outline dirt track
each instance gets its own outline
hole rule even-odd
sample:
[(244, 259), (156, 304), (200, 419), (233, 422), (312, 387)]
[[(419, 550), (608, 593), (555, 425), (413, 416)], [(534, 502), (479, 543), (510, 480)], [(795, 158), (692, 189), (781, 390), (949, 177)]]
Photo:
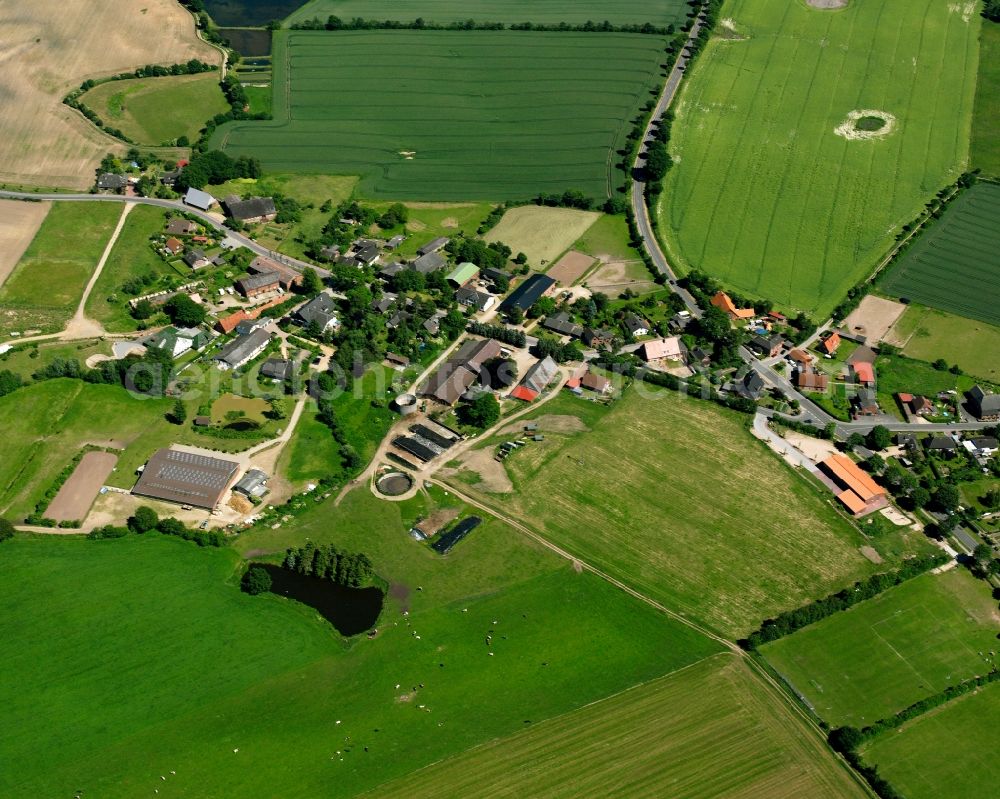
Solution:
[(48, 518), (58, 521), (83, 520), (89, 511), (100, 489), (118, 461), (118, 456), (108, 452), (92, 451), (85, 454), (69, 478), (62, 486), (44, 514)]

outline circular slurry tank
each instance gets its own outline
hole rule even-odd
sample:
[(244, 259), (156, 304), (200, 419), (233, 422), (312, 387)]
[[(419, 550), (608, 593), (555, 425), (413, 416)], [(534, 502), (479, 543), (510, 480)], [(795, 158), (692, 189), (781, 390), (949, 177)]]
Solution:
[(417, 399), (415, 395), (409, 393), (405, 393), (398, 396), (395, 401), (397, 408), (402, 415), (408, 415), (414, 413), (417, 409)]
[(398, 496), (407, 492), (413, 485), (413, 481), (410, 476), (402, 472), (390, 472), (379, 478), (376, 485), (380, 493), (389, 496)]

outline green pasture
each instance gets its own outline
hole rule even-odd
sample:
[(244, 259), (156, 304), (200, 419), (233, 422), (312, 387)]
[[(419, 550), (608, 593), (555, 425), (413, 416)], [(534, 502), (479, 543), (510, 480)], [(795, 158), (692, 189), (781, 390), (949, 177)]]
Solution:
[(209, 144), (232, 154), (258, 157), (268, 172), (314, 172), (361, 175), (359, 194), (375, 199), (484, 200), (526, 199), (538, 193), (576, 189), (599, 199), (607, 196), (626, 179), (615, 163), (633, 119), (656, 86), (664, 53), (660, 37), (636, 34), (590, 34), (499, 31), (382, 31), (280, 32), (274, 35), (274, 121), (229, 123), (219, 128)]
[(238, 439), (217, 439), (212, 436), (194, 433), (190, 426), (170, 424), (165, 417), (175, 404), (170, 399), (136, 398), (119, 386), (100, 385), (64, 378), (33, 384), (0, 398), (0, 423), (7, 432), (4, 457), (0, 459), (0, 512), (19, 520), (34, 510), (35, 504), (66, 464), (88, 443), (100, 446), (125, 445), (116, 470), (107, 478), (110, 485), (131, 489), (135, 481), (135, 470), (157, 449), (175, 443), (193, 444), (225, 451), (240, 451), (255, 442)]
[(311, 0), (287, 17), (286, 25), (318, 18), (325, 22), (332, 14), (346, 20), (357, 18), (410, 22), (420, 18), (431, 24), (447, 24), (464, 21), (518, 23), (528, 21), (539, 24), (600, 22), (609, 21), (615, 25), (651, 23), (656, 26), (681, 25), (690, 9), (683, 0), (628, 0), (618, 2), (603, 0), (575, 0), (570, 4), (557, 0)]
[(214, 71), (199, 74), (111, 81), (103, 83), (88, 91), (80, 98), (81, 102), (97, 114), (106, 125), (118, 129), (135, 142), (145, 145), (171, 145), (182, 135), (194, 142), (206, 121), (230, 109), (219, 85), (219, 73)]
[(0, 791), (6, 798), (69, 795), (78, 788), (103, 797), (133, 797), (159, 788), (161, 795), (353, 796), (491, 739), (507, 736), (717, 653), (720, 647), (592, 575), (582, 573), (499, 523), (485, 524), (444, 559), (407, 535), (395, 503), (382, 503), (363, 488), (339, 507), (325, 502), (295, 522), (240, 538), (240, 549), (305, 542), (305, 537), (365, 550), (394, 588), (375, 637), (344, 644), (314, 612), (277, 596), (243, 596), (236, 585), (237, 560), (229, 550), (204, 549), (154, 535), (110, 541), (19, 539), (4, 545), (4, 561), (11, 574), (2, 587), (5, 684), (2, 697), (17, 735), (0, 736), (0, 758), (20, 765), (0, 775)]
[(936, 370), (930, 363), (905, 357), (891, 356), (879, 356), (875, 365), (877, 384), (877, 392), (879, 403), (884, 409), (894, 409), (896, 405), (895, 395), (899, 393), (909, 393), (917, 395), (932, 396), (944, 391), (956, 391), (961, 395), (975, 384), (978, 380), (965, 374), (956, 375), (946, 370)]
[(149, 241), (151, 235), (164, 232), (166, 213), (163, 209), (146, 205), (137, 205), (132, 209), (86, 304), (86, 315), (101, 322), (107, 330), (114, 332), (136, 331), (137, 321), (130, 315), (128, 301), (132, 297), (121, 290), (122, 285), (128, 280), (152, 275), (156, 280), (142, 290), (142, 294), (148, 294), (164, 288), (163, 278), (177, 278), (179, 273), (151, 248)]
[[(855, 282), (867, 275), (890, 248), (901, 226), (914, 218), (931, 195), (956, 179), (967, 167), (980, 26), (980, 16), (939, 0), (886, 0), (882, 2), (852, 2), (836, 13), (815, 9), (801, 1), (731, 0), (722, 11), (744, 36), (719, 36), (711, 41), (692, 70), (679, 99), (670, 148), (676, 161), (654, 210), (669, 253), (683, 269), (698, 268), (751, 295), (769, 298), (785, 310), (801, 309), (818, 318), (826, 316)], [(896, 128), (874, 140), (849, 140), (834, 132), (852, 111), (879, 110), (895, 116)]]
[(314, 401), (309, 399), (290, 440), (281, 454), (278, 465), (278, 472), (289, 480), (296, 484), (318, 479), (339, 472), (339, 446), (328, 427), (318, 419), (318, 410)]
[(1000, 223), (1000, 184), (981, 182), (976, 184), (951, 203), (940, 220), (936, 221), (897, 261), (879, 281), (880, 289), (890, 295), (904, 298), (945, 311), (995, 325), (1000, 323)]
[(33, 240), (10, 275), (0, 288), (0, 335), (15, 331), (37, 329), (45, 332), (61, 329), (72, 316), (122, 211), (118, 204), (98, 202), (68, 202), (53, 204)]
[(915, 304), (911, 304), (894, 326), (892, 338), (906, 342), (901, 351), (909, 357), (929, 362), (942, 358), (950, 364), (958, 364), (964, 371), (1000, 384), (1000, 328), (986, 323)]
[(479, 498), (516, 517), (568, 551), (661, 602), (734, 638), (747, 632), (768, 616), (829, 592), (875, 569), (858, 551), (863, 538), (832, 509), (832, 497), (821, 494), (760, 445), (747, 430), (748, 418), (662, 389), (647, 399), (635, 386), (608, 410), (567, 394), (550, 401), (539, 412), (541, 419), (551, 415), (587, 430), (570, 434), (545, 430), (545, 441), (515, 452), (504, 464), (514, 485), (513, 494), (479, 494)]
[(774, 667), (808, 702), (819, 716), (833, 726), (851, 725), (860, 727), (891, 715), (917, 701), (992, 668), (988, 653), (994, 649), (1000, 627), (988, 587), (960, 568), (943, 573), (917, 577), (874, 598), (763, 647), (761, 652)]
[(732, 654), (719, 654), (684, 670), (470, 751), (384, 785), (367, 796), (389, 799), (429, 799), (444, 796), (506, 797), (519, 796), (558, 799), (623, 795), (644, 799), (668, 796), (707, 799), (723, 796), (766, 797), (770, 799), (845, 799), (866, 794), (814, 736), (794, 733), (794, 722), (782, 701), (769, 693)]
[(878, 766), (881, 775), (908, 799), (962, 799), (991, 796), (1000, 778), (1000, 764), (995, 754), (1000, 746), (1000, 727), (995, 723), (1000, 711), (1000, 685), (994, 683), (972, 694), (968, 694), (905, 724), (900, 730), (884, 734), (866, 746), (863, 752), (864, 761)]
[(85, 364), (87, 357), (98, 354), (111, 356), (111, 348), (108, 342), (96, 338), (69, 342), (51, 341), (36, 342), (21, 346), (0, 356), (0, 369), (8, 369), (20, 375), (26, 382), (30, 381), (33, 374), (47, 366), (57, 359), (76, 359), (81, 365)]
[(1000, 115), (1000, 24), (985, 22), (981, 25), (980, 42), (980, 54), (972, 130), (971, 153), (972, 166), (983, 170), (984, 174), (994, 177), (1000, 177), (1000, 133), (996, 122)]

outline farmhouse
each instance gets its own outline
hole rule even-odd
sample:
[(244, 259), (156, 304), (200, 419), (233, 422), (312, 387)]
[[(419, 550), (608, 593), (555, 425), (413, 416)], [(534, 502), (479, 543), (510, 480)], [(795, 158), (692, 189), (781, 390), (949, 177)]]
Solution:
[(198, 231), (198, 225), (189, 220), (181, 218), (175, 218), (170, 220), (166, 228), (166, 233), (172, 235), (192, 235)]
[(240, 310), (230, 315), (218, 320), (215, 326), (218, 331), (224, 334), (228, 334), (237, 328), (240, 323), (252, 317), (243, 310)]
[(287, 359), (268, 358), (262, 365), (260, 369), (260, 375), (267, 378), (282, 381), (289, 381), (293, 377), (294, 371), (294, 365), (292, 361)]
[(831, 356), (835, 354), (839, 348), (841, 343), (841, 338), (839, 334), (835, 332), (833, 332), (821, 340), (819, 347), (824, 353)]
[(249, 299), (266, 293), (278, 290), (280, 286), (280, 275), (276, 272), (265, 272), (259, 274), (243, 276), (235, 281), (235, 286), (239, 292)]
[(170, 237), (166, 241), (164, 246), (168, 253), (172, 255), (177, 255), (183, 251), (184, 245), (182, 241), (174, 237)]
[(417, 252), (418, 256), (423, 256), (440, 251), (448, 243), (449, 239), (446, 237), (439, 237), (432, 240), (418, 249)]
[(748, 344), (748, 348), (759, 356), (764, 357), (775, 357), (780, 353), (783, 346), (783, 340), (781, 336), (777, 334), (766, 336), (757, 334), (752, 337)]
[(298, 272), (272, 259), (265, 256), (257, 256), (250, 264), (247, 268), (250, 274), (277, 273), (279, 277), (279, 282), (282, 288), (290, 291), (292, 287), (301, 285), (303, 281), (303, 276)]
[(435, 252), (431, 252), (417, 258), (411, 265), (412, 269), (423, 274), (428, 274), (442, 268), (447, 265), (447, 259), (439, 253)]
[(255, 224), (274, 220), (277, 214), (275, 204), (272, 198), (258, 197), (250, 197), (245, 200), (240, 199), (237, 195), (230, 195), (223, 201), (226, 209), (231, 218), (242, 223)]
[(583, 328), (581, 325), (571, 322), (568, 315), (564, 312), (546, 318), (542, 325), (546, 329), (550, 330), (559, 334), (569, 336), (575, 338), (580, 338), (583, 334)]
[(300, 308), (295, 313), (295, 317), (304, 327), (314, 323), (324, 332), (339, 326), (339, 322), (335, 313), (335, 307), (332, 297), (326, 293), (321, 293)]
[(871, 387), (875, 385), (875, 374), (873, 364), (864, 361), (860, 361), (850, 365), (851, 375), (853, 383), (867, 387)]
[(583, 333), (583, 340), (586, 345), (598, 349), (605, 348), (610, 349), (613, 345), (615, 337), (614, 333), (608, 330), (602, 328), (596, 329), (590, 328), (586, 328)]
[(623, 319), (623, 324), (629, 335), (633, 337), (649, 335), (650, 331), (649, 323), (645, 320), (631, 313)]
[(970, 409), (973, 415), (981, 421), (1000, 421), (1000, 394), (987, 394), (979, 385), (975, 385), (967, 394)]
[(455, 294), (456, 302), (462, 305), (473, 308), (481, 312), (489, 311), (496, 303), (496, 297), (491, 294), (466, 287), (458, 289)]
[(184, 204), (206, 211), (212, 208), (216, 203), (215, 198), (209, 193), (193, 188), (189, 188), (186, 193), (183, 199)]
[(353, 252), (347, 259), (350, 264), (359, 267), (370, 266), (378, 262), (380, 258), (380, 247), (377, 242), (369, 240), (357, 240), (353, 246)]
[(795, 373), (794, 382), (796, 387), (801, 389), (813, 391), (825, 391), (828, 386), (828, 377), (825, 373), (815, 372), (810, 369), (800, 369)]
[(733, 383), (731, 387), (734, 392), (745, 399), (749, 399), (755, 401), (760, 399), (765, 387), (763, 379), (757, 371), (753, 369), (749, 369)]
[(240, 336), (221, 349), (213, 358), (218, 364), (219, 368), (225, 370), (238, 368), (258, 355), (266, 348), (271, 338), (271, 334), (264, 330), (258, 330), (246, 336)]
[(724, 292), (719, 291), (711, 300), (712, 305), (723, 310), (730, 317), (731, 321), (736, 321), (749, 319), (754, 317), (755, 313), (754, 308), (737, 308), (731, 298)]
[(580, 378), (580, 387), (600, 394), (608, 394), (613, 386), (607, 378), (589, 371)]
[(462, 262), (446, 276), (446, 280), (456, 289), (464, 288), (478, 277), (479, 273), (479, 268), (474, 264), (467, 262)]
[(238, 469), (237, 463), (203, 455), (169, 449), (161, 449), (154, 453), (144, 468), (131, 493), (178, 504), (189, 505), (212, 510), (218, 505), (233, 479)]
[(539, 299), (547, 294), (557, 284), (553, 279), (541, 274), (533, 274), (522, 283), (500, 304), (499, 309), (501, 313), (509, 313), (516, 308), (525, 311), (533, 305)]
[(833, 454), (819, 464), (821, 468), (842, 490), (836, 496), (855, 517), (862, 516), (889, 505), (885, 490), (874, 481), (866, 472), (862, 471), (854, 461), (842, 454)]
[(649, 364), (658, 365), (668, 361), (683, 361), (683, 353), (681, 341), (677, 335), (669, 337), (645, 342), (640, 350), (641, 357)]
[(147, 350), (159, 350), (169, 353), (173, 359), (193, 349), (197, 350), (202, 348), (208, 341), (207, 335), (202, 331), (196, 328), (177, 328), (169, 326), (142, 341)]
[(787, 355), (788, 359), (793, 363), (798, 365), (801, 367), (810, 367), (814, 359), (812, 355), (803, 349), (796, 348), (789, 351)]
[(96, 185), (99, 190), (106, 191), (113, 191), (118, 192), (123, 190), (128, 184), (127, 176), (111, 173), (103, 173), (98, 177)]
[(440, 366), (436, 372), (428, 378), (419, 393), (437, 400), (447, 405), (452, 405), (473, 385), (484, 363), (500, 356), (501, 348), (498, 342), (492, 339), (466, 341), (453, 356)]
[(197, 269), (202, 268), (211, 264), (211, 260), (207, 256), (201, 249), (194, 249), (187, 252), (183, 258), (184, 262), (192, 269)]

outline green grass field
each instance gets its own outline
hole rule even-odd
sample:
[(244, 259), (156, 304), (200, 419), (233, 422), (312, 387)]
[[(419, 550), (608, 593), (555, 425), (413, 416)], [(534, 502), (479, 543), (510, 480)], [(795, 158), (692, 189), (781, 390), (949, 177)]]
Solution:
[(316, 480), (339, 471), (334, 465), (339, 463), (339, 446), (333, 437), (330, 429), (317, 418), (317, 408), (314, 402), (310, 400), (298, 422), (292, 438), (280, 456), (278, 472), (294, 483), (303, 483), (309, 480)]
[[(127, 280), (151, 275), (158, 279), (165, 276), (177, 277), (179, 273), (149, 247), (150, 235), (163, 232), (165, 225), (165, 210), (153, 206), (139, 205), (132, 209), (87, 302), (86, 315), (101, 322), (108, 331), (115, 332), (133, 331), (137, 329), (137, 322), (129, 313), (128, 301), (132, 297), (120, 291), (122, 284)], [(151, 293), (163, 287), (157, 282), (144, 289), (143, 293)]]
[(872, 599), (761, 648), (763, 656), (805, 697), (819, 715), (832, 726), (848, 724), (860, 727), (888, 716), (955, 683), (990, 670), (991, 663), (978, 653), (993, 650), (1000, 627), (988, 588), (961, 568), (940, 574), (919, 576)]
[(996, 121), (1000, 116), (1000, 24), (983, 21), (980, 36), (980, 54), (972, 132), (971, 150), (972, 166), (983, 170), (984, 174), (1000, 178), (1000, 133), (997, 129)]
[(82, 103), (95, 112), (107, 126), (117, 128), (136, 143), (147, 145), (171, 145), (182, 135), (194, 142), (205, 122), (214, 116), (228, 111), (229, 107), (219, 85), (219, 73), (215, 71), (200, 74), (151, 78), (143, 78), (103, 83), (87, 92), (80, 98)]
[[(206, 549), (156, 536), (110, 541), (20, 539), (3, 544), (8, 577), (1, 588), (4, 686), (0, 692), (16, 735), (0, 735), (0, 758), (20, 765), (0, 775), (0, 791), (6, 798), (69, 795), (78, 788), (103, 797), (133, 797), (157, 789), (167, 796), (353, 796), (437, 761), (661, 676), (718, 652), (720, 647), (591, 575), (575, 573), (571, 566), (495, 521), (483, 525), (445, 559), (408, 537), (397, 504), (381, 502), (363, 489), (339, 506), (324, 502), (294, 524), (253, 532), (238, 541), (244, 551), (320, 539), (365, 549), (394, 588), (376, 638), (345, 646), (313, 612), (273, 595), (250, 599), (239, 592), (232, 575), (237, 563), (231, 551)], [(42, 591), (47, 599), (40, 614), (35, 599)], [(494, 630), (491, 657), (484, 636)]]
[(1000, 729), (996, 723), (1000, 708), (1000, 685), (994, 684), (962, 697), (908, 723), (899, 730), (879, 737), (864, 750), (864, 761), (877, 765), (881, 774), (908, 799), (962, 799), (992, 795), (1000, 778), (1000, 765), (995, 754), (1000, 743)]
[[(824, 318), (851, 286), (872, 270), (891, 245), (900, 226), (914, 218), (930, 195), (954, 180), (966, 168), (978, 53), (979, 16), (938, 0), (887, 0), (878, 3), (853, 2), (837, 13), (813, 9), (802, 2), (775, 3), (770, 0), (731, 0), (722, 11), (747, 38), (714, 38), (699, 59), (680, 98), (670, 148), (678, 162), (670, 172), (655, 211), (668, 250), (683, 269), (698, 267), (745, 293), (770, 298), (783, 309), (799, 309)], [(834, 132), (852, 110), (887, 111), (897, 119), (896, 128), (881, 140), (849, 141)]]
[(1000, 185), (991, 183), (977, 183), (951, 204), (940, 220), (921, 235), (915, 244), (906, 251), (879, 281), (879, 288), (889, 295), (906, 298), (938, 309), (992, 324), (1000, 324), (1000, 225), (996, 224), (1000, 208)]
[(789, 715), (781, 700), (766, 691), (731, 654), (721, 654), (675, 674), (538, 725), (380, 787), (369, 795), (387, 799), (421, 799), (444, 796), (474, 796), (486, 799), (517, 796), (568, 799), (603, 796), (626, 796), (638, 799), (673, 797), (712, 799), (722, 796), (763, 797), (770, 799), (862, 797), (866, 794), (813, 736), (791, 734)]
[(505, 462), (515, 489), (512, 494), (481, 494), (482, 499), (517, 517), (560, 546), (663, 603), (733, 637), (745, 634), (764, 618), (835, 589), (872, 571), (874, 566), (860, 555), (861, 536), (833, 511), (829, 501), (758, 444), (747, 431), (745, 418), (667, 391), (658, 399), (644, 399), (633, 387), (610, 411), (567, 395), (549, 401), (540, 414), (580, 418), (590, 431), (564, 435), (546, 432), (544, 442), (517, 452)]
[(15, 331), (35, 329), (45, 332), (61, 329), (71, 318), (122, 211), (116, 203), (82, 202), (78, 203), (54, 203), (34, 238), (12, 273), (0, 288), (0, 335)]
[(605, 0), (576, 0), (569, 5), (557, 0), (311, 0), (286, 18), (287, 25), (318, 18), (324, 21), (332, 14), (347, 20), (359, 17), (366, 19), (412, 21), (420, 17), (430, 23), (445, 24), (464, 21), (518, 23), (526, 21), (543, 24), (602, 22), (606, 20), (617, 25), (651, 23), (658, 26), (678, 25), (684, 21), (688, 8), (682, 0), (628, 0), (622, 3)]
[(911, 304), (893, 327), (893, 338), (905, 342), (902, 352), (907, 356), (929, 362), (942, 358), (952, 364), (958, 364), (964, 371), (1000, 384), (1000, 327), (915, 304)]
[(112, 441), (126, 444), (115, 471), (108, 478), (108, 484), (130, 489), (135, 481), (135, 471), (156, 449), (175, 443), (186, 443), (229, 451), (243, 450), (255, 442), (238, 439), (220, 439), (194, 433), (189, 426), (172, 425), (164, 417), (174, 404), (170, 399), (135, 399), (119, 386), (94, 385), (71, 379), (57, 379), (34, 384), (0, 398), (0, 423), (7, 432), (4, 457), (0, 461), (0, 512), (19, 520), (29, 513), (60, 471), (86, 443), (109, 447)]
[(658, 37), (633, 34), (583, 34), (498, 31), (369, 31), (333, 33), (293, 31), (274, 34), (274, 122), (236, 122), (220, 127), (210, 144), (231, 154), (257, 156), (268, 172), (321, 172), (333, 174), (362, 174), (359, 193), (370, 198), (435, 200), (522, 199), (543, 191), (578, 189), (593, 197), (604, 197), (624, 180), (613, 151), (623, 146), (631, 120), (657, 83), (664, 43)]

